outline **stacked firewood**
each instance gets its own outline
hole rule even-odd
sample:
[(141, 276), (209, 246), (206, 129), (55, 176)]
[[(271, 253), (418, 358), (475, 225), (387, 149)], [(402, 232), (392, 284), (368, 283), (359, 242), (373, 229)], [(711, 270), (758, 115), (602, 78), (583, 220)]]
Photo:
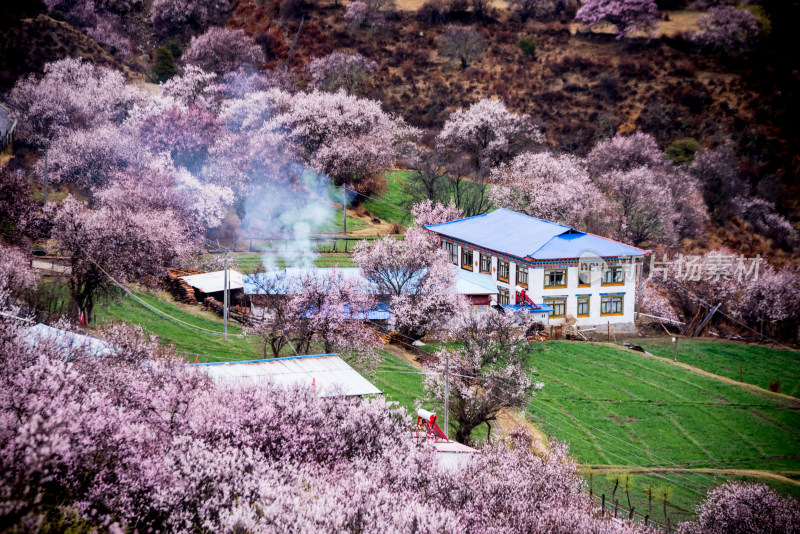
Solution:
[(195, 293), (193, 288), (180, 277), (201, 274), (205, 271), (190, 269), (184, 269), (172, 268), (167, 270), (167, 275), (163, 282), (164, 289), (170, 293), (177, 301), (192, 305), (198, 304)]
[[(228, 307), (228, 318), (242, 324), (247, 325), (251, 323), (251, 318), (248, 307), (236, 305)], [(212, 297), (206, 297), (202, 304), (203, 308), (212, 311), (220, 316), (224, 316), (224, 304)]]

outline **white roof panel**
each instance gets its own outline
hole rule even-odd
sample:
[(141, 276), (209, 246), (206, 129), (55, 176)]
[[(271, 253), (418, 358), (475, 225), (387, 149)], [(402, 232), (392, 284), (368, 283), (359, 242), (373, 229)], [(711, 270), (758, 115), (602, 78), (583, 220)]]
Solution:
[(187, 364), (191, 367), (196, 367), (209, 375), (215, 383), (233, 383), (271, 381), (275, 384), (285, 386), (298, 386), (313, 387), (320, 397), (343, 395), (347, 396), (377, 394), (381, 394), (381, 391), (338, 356), (333, 354), (323, 354), (270, 359), (266, 360), (219, 362), (203, 364)]
[[(210, 293), (224, 291), (224, 270), (180, 277), (192, 287), (198, 289), (204, 293)], [(243, 286), (243, 276), (240, 272), (230, 269), (229, 289), (241, 289)]]

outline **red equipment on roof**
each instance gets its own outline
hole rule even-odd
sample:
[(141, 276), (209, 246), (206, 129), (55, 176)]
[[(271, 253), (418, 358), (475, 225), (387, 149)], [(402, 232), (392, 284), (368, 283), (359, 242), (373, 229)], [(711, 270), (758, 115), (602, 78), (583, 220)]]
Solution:
[(442, 440), (450, 442), (436, 422), (436, 414), (432, 412), (422, 409), (417, 410), (418, 415), (417, 424), (417, 436), (424, 431), (426, 439), (435, 441)]
[(539, 309), (539, 306), (534, 303), (527, 294), (526, 290), (522, 289), (522, 290), (516, 293), (516, 300), (518, 304), (522, 302), (522, 305), (530, 305), (535, 309)]

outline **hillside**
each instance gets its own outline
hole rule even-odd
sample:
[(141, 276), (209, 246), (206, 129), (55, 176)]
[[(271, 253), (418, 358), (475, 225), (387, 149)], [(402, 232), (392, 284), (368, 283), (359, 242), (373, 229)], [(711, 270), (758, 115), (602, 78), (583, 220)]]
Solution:
[[(504, 8), (497, 9), (492, 17), (475, 22), (463, 17), (460, 23), (477, 27), (488, 49), (465, 70), (438, 53), (445, 25), (420, 23), (416, 11), (393, 12), (387, 30), (348, 31), (343, 19), (344, 7), (322, 2), (297, 14), (302, 20), (281, 21), (276, 3), (238, 0), (228, 23), (256, 36), (267, 31), (282, 36), (273, 50), (272, 66), (285, 62), (293, 38), (299, 39), (290, 65), (303, 66), (309, 59), (342, 49), (358, 52), (379, 64), (363, 93), (382, 102), (386, 108), (422, 128), (439, 128), (452, 111), (487, 96), (501, 98), (511, 110), (531, 114), (543, 128), (551, 148), (584, 155), (596, 142), (615, 134), (640, 130), (655, 136), (662, 148), (679, 139), (691, 136), (707, 147), (730, 138), (744, 161), (755, 190), (765, 191), (787, 211), (798, 214), (798, 166), (793, 149), (800, 141), (795, 100), (800, 88), (793, 60), (771, 55), (732, 60), (695, 53), (677, 30), (691, 28), (682, 12), (665, 14), (686, 24), (664, 23), (670, 31), (657, 39), (631, 38), (616, 40), (612, 34), (579, 32), (573, 23), (521, 21)], [(526, 56), (516, 44), (521, 36), (534, 37), (537, 46), (535, 57)], [(774, 179), (760, 187), (761, 179), (774, 174), (781, 176), (787, 195), (775, 190)]]

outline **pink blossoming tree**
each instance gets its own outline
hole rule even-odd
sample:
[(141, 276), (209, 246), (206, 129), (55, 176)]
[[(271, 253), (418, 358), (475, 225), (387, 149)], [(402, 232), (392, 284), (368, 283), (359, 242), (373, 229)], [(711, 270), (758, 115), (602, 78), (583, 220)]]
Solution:
[(416, 339), (443, 325), (448, 318), (464, 307), (466, 303), (455, 291), (455, 272), (444, 251), (433, 246), (426, 230), (411, 229), (402, 241), (388, 236), (369, 243), (364, 241), (358, 243), (355, 250), (354, 259), (359, 266), (364, 277), (375, 285), (377, 293), (389, 297), (396, 330), (409, 337)]
[(648, 33), (654, 29), (658, 20), (658, 9), (655, 0), (585, 0), (576, 14), (576, 19), (591, 28), (604, 24), (613, 24), (617, 30), (617, 40), (633, 32), (644, 32)]
[(207, 72), (213, 72), (219, 74), (236, 71), (242, 69), (255, 70), (266, 61), (261, 47), (241, 29), (214, 27), (208, 29), (205, 33), (192, 38), (190, 45), (180, 60), (187, 65), (193, 65)]
[(791, 498), (779, 496), (775, 491), (765, 484), (726, 482), (708, 493), (705, 501), (699, 505), (697, 520), (681, 523), (678, 530), (679, 534), (744, 534), (793, 533), (800, 532), (800, 502)]
[(691, 34), (692, 41), (710, 51), (730, 55), (739, 55), (749, 52), (754, 46), (757, 39), (761, 33), (761, 24), (758, 18), (749, 10), (728, 5), (719, 5), (711, 8), (707, 13), (700, 16), (696, 22), (698, 29)]
[(52, 237), (56, 240), (62, 252), (70, 256), (70, 275), (69, 282), (72, 310), (76, 319), (79, 313), (84, 313), (87, 321), (92, 318), (96, 296), (113, 287), (112, 277), (120, 282), (156, 280), (161, 276), (165, 267), (176, 258), (194, 253), (197, 245), (195, 229), (186, 227), (172, 210), (158, 210), (139, 205), (133, 205), (135, 198), (118, 198), (122, 203), (91, 209), (73, 197), (68, 197), (57, 210), (53, 222)]
[(335, 51), (325, 56), (313, 59), (305, 68), (310, 79), (310, 88), (332, 92), (342, 89), (349, 93), (353, 93), (363, 86), (372, 72), (376, 70), (377, 63), (366, 58), (360, 54)]
[(491, 308), (480, 310), (468, 308), (455, 315), (448, 323), (447, 328), (450, 339), (461, 344), (457, 350), (445, 349), (436, 354), (424, 383), (426, 392), (439, 403), (444, 401), (446, 365), (450, 372), (449, 401), (451, 417), (456, 429), (455, 439), (462, 443), (470, 443), (473, 429), (482, 424), (487, 424), (491, 430), (491, 423), (495, 421), (502, 410), (524, 408), (529, 402), (535, 391), (542, 388), (544, 384), (532, 382), (529, 375), (536, 371), (527, 365), (527, 351), (525, 345), (525, 325), (518, 327), (513, 324), (511, 316)]
[(608, 229), (612, 207), (590, 178), (588, 173), (574, 156), (555, 156), (547, 152), (537, 153), (526, 152), (492, 170), (489, 198), (493, 204), (549, 221), (565, 224), (584, 230), (599, 233)]

